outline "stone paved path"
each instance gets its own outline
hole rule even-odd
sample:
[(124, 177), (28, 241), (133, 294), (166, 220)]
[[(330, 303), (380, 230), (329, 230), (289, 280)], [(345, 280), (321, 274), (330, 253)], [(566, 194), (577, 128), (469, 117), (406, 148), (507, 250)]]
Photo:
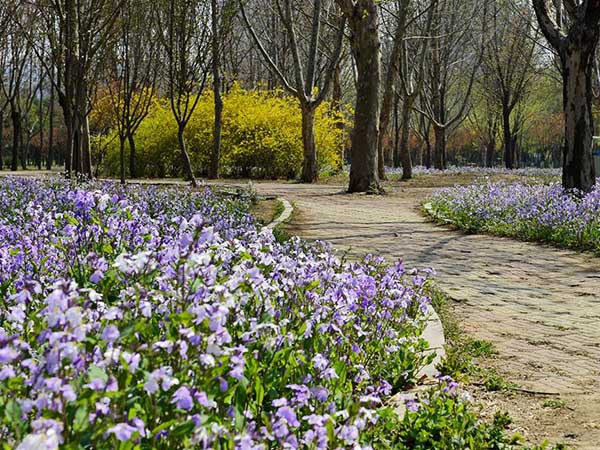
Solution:
[(341, 187), (267, 183), (255, 185), (259, 192), (282, 196), (292, 201), (296, 209), (288, 230), (305, 238), (326, 240), (355, 258), (371, 252), (392, 260), (403, 259), (408, 267), (435, 267), (439, 284), (457, 303), (455, 309), (465, 330), (474, 337), (491, 341), (499, 351), (500, 371), (523, 388), (535, 391), (558, 393), (572, 407), (566, 411), (551, 412), (533, 423), (545, 422), (551, 428), (548, 437), (565, 441), (577, 448), (600, 449), (600, 301), (600, 260), (590, 255), (506, 239), (477, 235), (467, 235), (429, 223), (418, 211), (417, 206), (432, 190), (413, 188), (392, 190), (387, 196), (341, 195)]

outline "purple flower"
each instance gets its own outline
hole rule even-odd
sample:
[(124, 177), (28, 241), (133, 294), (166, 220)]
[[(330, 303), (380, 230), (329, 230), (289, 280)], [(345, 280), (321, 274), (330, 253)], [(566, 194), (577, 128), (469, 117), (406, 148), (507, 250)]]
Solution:
[(114, 342), (118, 339), (120, 335), (119, 331), (117, 327), (113, 325), (108, 325), (104, 330), (101, 336), (102, 339), (107, 341), (108, 342)]
[(108, 429), (107, 432), (109, 434), (114, 434), (119, 441), (129, 441), (134, 433), (139, 431), (138, 429), (132, 426), (127, 423), (120, 423)]
[(11, 348), (6, 347), (1, 349), (0, 350), (0, 363), (6, 364), (11, 362), (18, 357), (18, 352), (15, 350)]
[(294, 410), (288, 406), (283, 406), (278, 409), (276, 413), (277, 417), (284, 419), (290, 426), (297, 427), (301, 425), (297, 418), (296, 414)]
[(184, 410), (191, 410), (193, 407), (193, 399), (187, 387), (183, 386), (176, 390), (172, 398), (172, 403), (176, 404), (177, 407)]

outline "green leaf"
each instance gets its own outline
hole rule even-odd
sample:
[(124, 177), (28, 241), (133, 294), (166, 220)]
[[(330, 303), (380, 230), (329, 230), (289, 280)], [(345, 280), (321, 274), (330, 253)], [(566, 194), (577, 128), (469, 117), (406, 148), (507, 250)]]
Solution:
[(97, 379), (99, 379), (106, 383), (107, 383), (109, 378), (107, 373), (101, 368), (97, 366), (93, 365), (92, 365), (88, 371), (89, 380), (91, 381)]
[(73, 429), (78, 432), (85, 430), (89, 425), (89, 412), (86, 406), (82, 406), (77, 409), (75, 415), (75, 419), (73, 425)]

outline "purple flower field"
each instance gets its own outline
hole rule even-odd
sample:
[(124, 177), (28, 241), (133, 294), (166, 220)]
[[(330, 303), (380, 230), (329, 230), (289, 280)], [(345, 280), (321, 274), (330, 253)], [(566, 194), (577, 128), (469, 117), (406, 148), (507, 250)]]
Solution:
[(463, 229), (470, 231), (480, 231), (555, 244), (559, 246), (600, 252), (600, 184), (591, 193), (584, 195), (572, 195), (565, 192), (560, 184), (488, 183), (454, 187), (438, 191), (430, 200), (429, 212), (437, 219), (450, 222)]
[(270, 231), (258, 228), (243, 201), (225, 199), (208, 190), (201, 192), (170, 188), (121, 187), (115, 184), (71, 185), (61, 180), (0, 179), (0, 370), (0, 440), (6, 449), (152, 448), (157, 449), (197, 448), (242, 449), (291, 448), (370, 448), (366, 432), (377, 420), (380, 408), (393, 395), (415, 382), (416, 373), (425, 362), (422, 351), (427, 345), (420, 337), (430, 300), (425, 291), (429, 272), (420, 273), (370, 257), (359, 263), (342, 263), (325, 244), (307, 245), (298, 239), (278, 243)]

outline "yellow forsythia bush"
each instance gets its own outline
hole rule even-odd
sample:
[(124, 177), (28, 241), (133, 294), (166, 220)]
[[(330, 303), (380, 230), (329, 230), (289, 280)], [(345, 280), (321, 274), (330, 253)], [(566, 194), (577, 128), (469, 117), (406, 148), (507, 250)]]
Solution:
[[(224, 104), (221, 157), (221, 173), (226, 176), (270, 178), (293, 178), (298, 176), (302, 168), (303, 150), (301, 131), (301, 112), (297, 100), (277, 91), (250, 91), (235, 85), (223, 97)], [(135, 136), (139, 175), (143, 177), (159, 177), (180, 176), (182, 172), (180, 151), (177, 142), (177, 127), (172, 115), (168, 101), (160, 100), (154, 104), (148, 116), (140, 126)], [(209, 90), (201, 99), (186, 129), (186, 142), (194, 170), (199, 175), (206, 175), (210, 164), (213, 144), (214, 110), (213, 95)], [(321, 170), (336, 171), (341, 169), (345, 134), (339, 125), (345, 118), (332, 111), (328, 103), (324, 103), (316, 112), (315, 131), (319, 165)], [(110, 140), (112, 136), (104, 137), (108, 149), (102, 164), (102, 173), (115, 176), (119, 174), (119, 150), (118, 139)]]

